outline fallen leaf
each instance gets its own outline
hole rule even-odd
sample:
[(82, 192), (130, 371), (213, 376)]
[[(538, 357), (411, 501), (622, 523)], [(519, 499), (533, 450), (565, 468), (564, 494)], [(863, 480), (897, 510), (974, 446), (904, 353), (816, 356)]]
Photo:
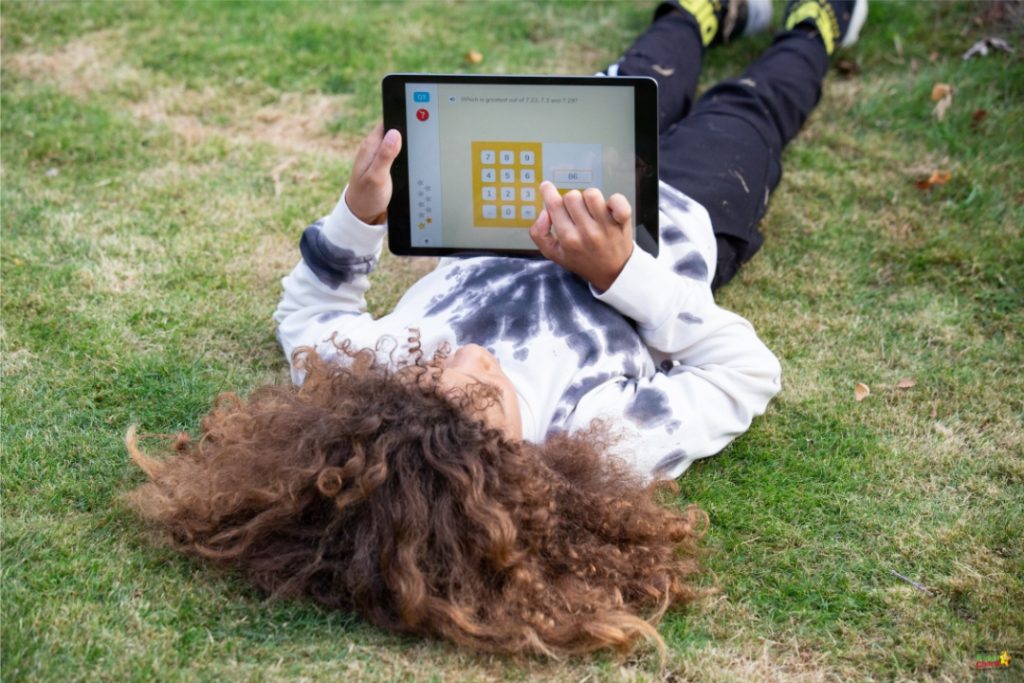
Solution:
[(857, 402), (861, 401), (865, 399), (870, 393), (870, 388), (865, 384), (859, 382), (855, 384), (854, 391), (854, 397)]
[(988, 114), (987, 110), (983, 109), (978, 109), (973, 112), (971, 117), (972, 119), (971, 127), (976, 128), (984, 121)]
[(897, 382), (896, 387), (899, 389), (908, 389), (917, 385), (917, 381), (911, 378), (902, 378)]
[(951, 106), (953, 98), (953, 88), (947, 84), (943, 83), (936, 83), (933, 87), (931, 95), (931, 99), (936, 102), (933, 112), (936, 117), (939, 121), (943, 120), (947, 110)]
[(945, 83), (934, 83), (931, 93), (931, 98), (933, 102), (938, 102), (952, 92), (952, 87)]
[(859, 65), (856, 61), (846, 58), (844, 58), (837, 61), (835, 67), (838, 72), (844, 76), (853, 76), (859, 74), (861, 69)]
[(1003, 51), (1009, 53), (1014, 53), (1013, 49), (1004, 39), (993, 36), (988, 36), (974, 43), (963, 55), (962, 59), (966, 61), (971, 59), (976, 56), (988, 56), (990, 49)]
[(937, 407), (933, 405), (931, 408), (930, 413), (930, 418), (934, 420), (937, 416)]
[(479, 64), (483, 61), (484, 57), (482, 53), (475, 49), (471, 49), (464, 55), (464, 59), (467, 63), (472, 64)]
[(935, 62), (939, 57), (939, 53), (936, 51), (931, 51), (929, 55), (929, 61), (931, 62)]
[(946, 171), (933, 170), (928, 178), (919, 180), (915, 182), (915, 186), (921, 190), (928, 190), (935, 185), (945, 185), (951, 178), (951, 173)]

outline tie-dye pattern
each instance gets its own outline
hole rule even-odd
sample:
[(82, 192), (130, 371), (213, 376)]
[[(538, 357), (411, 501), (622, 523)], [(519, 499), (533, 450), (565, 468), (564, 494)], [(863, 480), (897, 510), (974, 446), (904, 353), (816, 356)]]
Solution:
[(472, 342), (492, 351), (516, 388), (522, 408), (524, 438), (539, 442), (552, 432), (585, 428), (595, 419), (605, 420), (624, 435), (617, 452), (647, 477), (677, 477), (694, 459), (714, 454), (748, 426), (779, 387), (777, 362), (743, 319), (716, 306), (709, 291), (717, 249), (706, 212), (701, 206), (663, 183), (661, 202), (661, 248), (657, 260), (637, 248), (616, 283), (606, 292), (597, 293), (581, 278), (544, 259), (489, 257), (442, 259), (437, 268), (411, 287), (388, 315), (375, 319), (366, 312), (365, 295), (381, 249), (384, 229), (359, 223), (341, 200), (332, 215), (308, 228), (299, 247), (304, 259), (284, 281), (284, 296), (275, 316), (282, 345), (288, 354), (299, 345), (312, 345), (326, 355), (334, 354), (334, 340), (349, 340), (353, 346), (376, 348), (381, 358), (400, 359), (408, 349), (409, 330), (418, 329), (421, 350), (428, 355), (444, 345), (452, 349)]
[(322, 230), (323, 219), (315, 222), (305, 230), (300, 241), (300, 252), (303, 259), (320, 281), (334, 289), (345, 283), (351, 282), (355, 276), (368, 274), (376, 268), (377, 256), (357, 256), (352, 250), (337, 246), (324, 237)]
[(549, 261), (491, 257), (472, 259), (449, 275), (452, 289), (446, 295), (433, 298), (425, 313), (425, 317), (442, 316), (455, 333), (457, 345), (473, 343), (488, 347), (499, 341), (511, 342), (518, 351), (537, 336), (545, 325), (556, 338), (563, 339), (579, 356), (579, 368), (592, 366), (601, 356), (620, 356), (631, 357), (643, 352), (644, 346), (632, 324), (620, 314), (591, 296), (588, 285), (581, 279)]

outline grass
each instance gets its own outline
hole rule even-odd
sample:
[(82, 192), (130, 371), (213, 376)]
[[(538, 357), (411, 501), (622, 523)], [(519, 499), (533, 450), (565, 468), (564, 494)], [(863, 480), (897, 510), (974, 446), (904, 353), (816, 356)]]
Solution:
[[(242, 583), (154, 546), (117, 497), (141, 481), (120, 444), (129, 423), (158, 434), (193, 429), (217, 393), (287, 379), (269, 318), (303, 226), (328, 209), (347, 176), (355, 143), (378, 114), (378, 78), (387, 71), (590, 72), (610, 62), (647, 21), (649, 7), (623, 4), (441, 3), (4, 3), (2, 20), (2, 288), (2, 675), (8, 681), (118, 680), (657, 680), (650, 656), (620, 662), (610, 657), (554, 662), (475, 656), (438, 644), (385, 635), (355, 618), (304, 604), (266, 602)], [(785, 390), (747, 435), (680, 478), (680, 501), (698, 501), (712, 517), (705, 561), (720, 594), (662, 623), (671, 654), (664, 680), (1011, 680), (1024, 667), (1024, 379), (1024, 236), (1024, 54), (1019, 5), (1005, 5), (1003, 21), (983, 3), (875, 3), (860, 43), (849, 53), (860, 73), (830, 75), (822, 104), (786, 155), (786, 174), (764, 222), (766, 248), (720, 296), (722, 304), (748, 317), (784, 363)], [(375, 276), (370, 308), (383, 313), (430, 263), (388, 258)], [(763, 35), (708, 54), (705, 83), (734, 73), (771, 40)], [(1002, 34), (1017, 50), (964, 62), (959, 57), (977, 38)], [(1015, 657), (1011, 672), (974, 673), (974, 656), (1006, 649)], [(941, 123), (932, 115), (931, 86), (938, 81), (954, 85), (954, 103)], [(950, 183), (921, 192), (913, 183), (936, 169), (951, 171)], [(873, 389), (862, 403), (852, 397), (856, 381)], [(479, 66), (463, 62), (470, 48), (485, 54)], [(894, 574), (923, 583), (926, 594)]]

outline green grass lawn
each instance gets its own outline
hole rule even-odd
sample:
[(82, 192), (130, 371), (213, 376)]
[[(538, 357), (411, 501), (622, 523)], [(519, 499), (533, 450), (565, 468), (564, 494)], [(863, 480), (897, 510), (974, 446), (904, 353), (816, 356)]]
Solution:
[[(144, 479), (128, 460), (121, 440), (130, 423), (151, 434), (193, 430), (217, 393), (288, 379), (270, 319), (282, 277), (296, 261), (300, 230), (330, 209), (345, 181), (357, 140), (379, 115), (379, 79), (389, 71), (590, 73), (608, 64), (646, 24), (652, 5), (589, 3), (65, 3), (6, 1), (2, 9), (2, 676), (9, 681), (511, 680), (1020, 680), (1024, 675), (1024, 40), (1021, 4), (874, 2), (861, 42), (845, 55), (858, 69), (830, 75), (822, 105), (786, 154), (786, 175), (764, 222), (766, 247), (720, 295), (722, 304), (749, 318), (783, 362), (785, 390), (747, 435), (681, 477), (679, 503), (698, 502), (712, 518), (705, 561), (718, 594), (665, 620), (660, 628), (671, 650), (664, 674), (649, 653), (621, 662), (610, 656), (554, 662), (482, 656), (382, 633), (356, 618), (305, 604), (268, 602), (240, 581), (157, 547), (118, 497)], [(430, 263), (386, 257), (371, 290), (371, 310), (382, 314)], [(709, 53), (704, 83), (735, 73), (771, 40), (763, 35)], [(963, 51), (988, 34), (1002, 36), (1017, 50), (963, 62)], [(975, 657), (1006, 650), (1014, 657), (1010, 671), (974, 672)], [(932, 86), (940, 81), (954, 87), (953, 103), (941, 122), (933, 115)], [(923, 191), (914, 184), (935, 170), (950, 172), (950, 182)], [(853, 399), (858, 381), (872, 389), (864, 401)], [(480, 50), (483, 63), (468, 64), (467, 51)]]

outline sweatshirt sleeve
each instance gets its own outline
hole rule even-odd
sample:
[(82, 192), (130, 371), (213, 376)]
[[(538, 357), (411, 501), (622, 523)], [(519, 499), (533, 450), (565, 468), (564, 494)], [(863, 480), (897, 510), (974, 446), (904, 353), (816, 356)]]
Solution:
[[(356, 347), (371, 346), (376, 342), (373, 317), (367, 312), (365, 294), (370, 285), (369, 274), (375, 270), (383, 247), (386, 225), (369, 225), (356, 218), (349, 209), (343, 193), (332, 213), (304, 229), (299, 245), (302, 259), (289, 275), (282, 279), (283, 295), (273, 316), (277, 326), (277, 337), (290, 364), (294, 349), (303, 346), (320, 347), (334, 334), (339, 341), (349, 339)], [(303, 377), (292, 366), (292, 379), (300, 384)]]
[(640, 334), (660, 367), (653, 376), (636, 379), (621, 378), (604, 383), (582, 397), (572, 422), (581, 426), (596, 418), (608, 420), (624, 429), (620, 454), (644, 474), (653, 478), (676, 478), (696, 459), (716, 454), (750, 426), (753, 419), (764, 412), (770, 399), (780, 390), (780, 364), (744, 318), (716, 306), (707, 281), (680, 276), (641, 249), (635, 249), (622, 272), (609, 289), (595, 296), (635, 321)]

